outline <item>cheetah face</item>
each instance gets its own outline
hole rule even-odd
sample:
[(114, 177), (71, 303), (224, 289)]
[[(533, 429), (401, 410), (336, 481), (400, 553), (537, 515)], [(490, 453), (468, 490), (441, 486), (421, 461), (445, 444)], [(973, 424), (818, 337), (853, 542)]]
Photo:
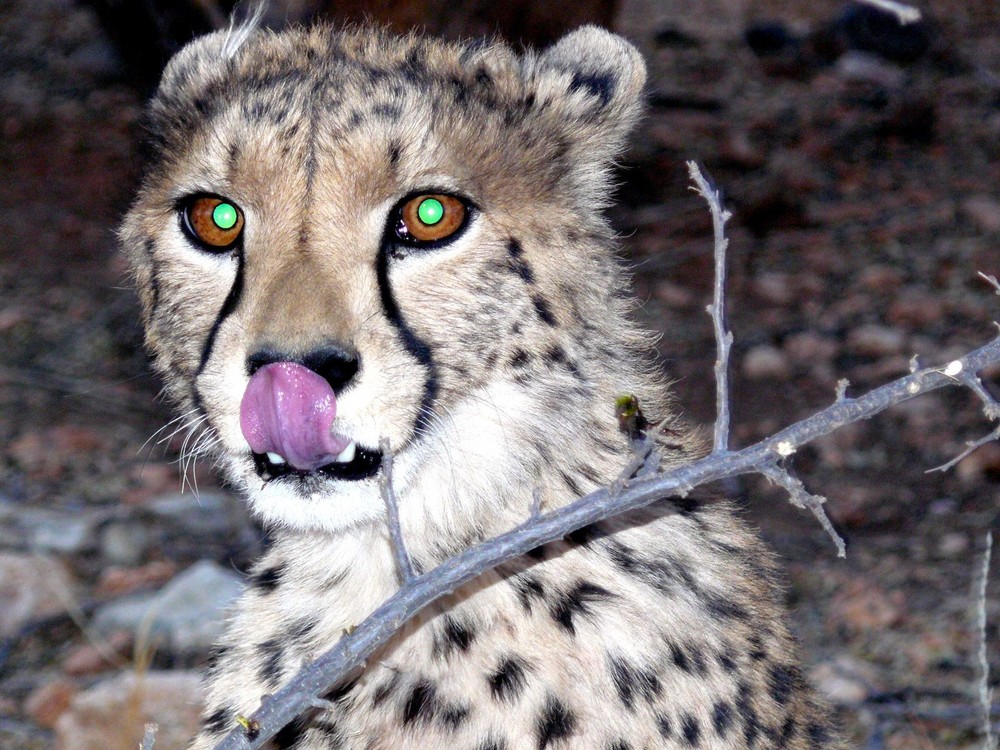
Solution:
[(264, 520), (297, 527), (338, 531), (382, 517), (378, 480), (386, 441), (396, 456), (401, 489), (416, 483), (428, 462), (452, 461), (451, 472), (488, 471), (519, 462), (518, 437), (538, 428), (518, 421), (560, 392), (586, 398), (586, 378), (573, 358), (579, 333), (588, 323), (587, 301), (605, 317), (615, 293), (608, 253), (579, 239), (609, 235), (601, 215), (606, 168), (635, 116), (644, 73), (639, 55), (622, 39), (593, 28), (574, 33), (540, 57), (519, 57), (500, 45), (448, 45), (414, 38), (394, 41), (375, 33), (341, 34), (323, 28), (252, 36), (237, 50), (229, 50), (223, 34), (193, 42), (172, 60), (150, 108), (151, 158), (142, 188), (121, 233), (140, 291), (149, 346), (170, 394), (207, 434), (203, 440)]

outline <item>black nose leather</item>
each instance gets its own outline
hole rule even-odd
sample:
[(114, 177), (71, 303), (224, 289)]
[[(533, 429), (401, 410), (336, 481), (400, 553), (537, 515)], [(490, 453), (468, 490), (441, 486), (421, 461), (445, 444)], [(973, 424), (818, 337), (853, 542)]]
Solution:
[(329, 344), (300, 355), (283, 352), (270, 348), (261, 349), (247, 357), (247, 373), (252, 376), (255, 372), (265, 365), (282, 362), (294, 362), (302, 365), (322, 376), (331, 386), (335, 393), (338, 393), (349, 384), (359, 370), (360, 360), (356, 354), (339, 345)]

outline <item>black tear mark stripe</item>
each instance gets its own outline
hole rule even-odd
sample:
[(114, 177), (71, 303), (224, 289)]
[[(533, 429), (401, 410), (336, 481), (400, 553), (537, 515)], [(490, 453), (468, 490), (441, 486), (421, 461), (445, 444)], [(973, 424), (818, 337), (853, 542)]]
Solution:
[(433, 416), (433, 408), (439, 389), (437, 369), (433, 361), (430, 348), (427, 343), (420, 339), (407, 324), (392, 293), (388, 277), (388, 254), (385, 249), (387, 240), (383, 239), (383, 250), (377, 254), (376, 273), (380, 297), (384, 313), (389, 321), (397, 330), (407, 351), (426, 371), (424, 386), (420, 408), (414, 426), (414, 432), (418, 433), (428, 427)]
[[(243, 247), (239, 245), (234, 256), (237, 264), (235, 277), (233, 283), (213, 324), (203, 347), (199, 365), (195, 374), (196, 379), (204, 372), (211, 355), (221, 326), (226, 320), (238, 307), (244, 291), (244, 252)], [(195, 388), (196, 393), (199, 407), (201, 409), (200, 396)], [(204, 409), (200, 410), (204, 413)]]

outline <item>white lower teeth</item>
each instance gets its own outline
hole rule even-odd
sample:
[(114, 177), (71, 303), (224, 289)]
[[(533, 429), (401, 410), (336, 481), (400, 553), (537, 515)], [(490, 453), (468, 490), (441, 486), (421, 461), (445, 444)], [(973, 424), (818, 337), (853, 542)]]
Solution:
[(276, 453), (272, 452), (267, 452), (266, 456), (271, 463), (277, 465), (282, 465), (286, 463), (286, 460), (280, 455)]
[(334, 460), (338, 463), (347, 463), (354, 460), (356, 452), (356, 443), (352, 441)]

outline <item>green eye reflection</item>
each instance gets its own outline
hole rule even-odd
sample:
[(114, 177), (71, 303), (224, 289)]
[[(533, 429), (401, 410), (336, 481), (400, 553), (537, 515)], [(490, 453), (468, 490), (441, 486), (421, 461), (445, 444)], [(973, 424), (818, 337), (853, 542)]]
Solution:
[(237, 209), (232, 205), (228, 203), (222, 202), (215, 207), (212, 213), (212, 217), (213, 221), (217, 227), (223, 230), (228, 230), (233, 228), (239, 220), (239, 215)]
[(440, 222), (444, 215), (445, 211), (444, 207), (440, 201), (434, 198), (427, 198), (421, 202), (417, 210), (417, 214), (420, 221), (427, 226), (432, 226)]

